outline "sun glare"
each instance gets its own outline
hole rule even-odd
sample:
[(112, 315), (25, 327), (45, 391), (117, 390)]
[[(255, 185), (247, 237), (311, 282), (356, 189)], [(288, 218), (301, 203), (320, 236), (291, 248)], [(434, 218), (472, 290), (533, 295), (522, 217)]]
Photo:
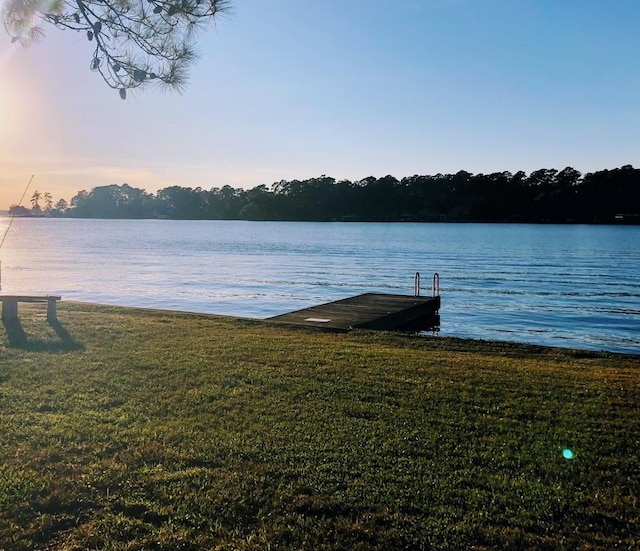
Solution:
[(4, 136), (6, 132), (9, 125), (9, 119), (8, 110), (6, 106), (6, 101), (3, 94), (0, 88), (0, 139), (4, 140)]
[(6, 84), (0, 82), (0, 144), (4, 145), (8, 145), (17, 128), (17, 121), (21, 110), (21, 106), (15, 95)]
[(0, 138), (4, 139), (4, 138), (12, 124), (10, 112), (8, 105), (8, 94), (7, 94), (4, 86), (0, 83)]

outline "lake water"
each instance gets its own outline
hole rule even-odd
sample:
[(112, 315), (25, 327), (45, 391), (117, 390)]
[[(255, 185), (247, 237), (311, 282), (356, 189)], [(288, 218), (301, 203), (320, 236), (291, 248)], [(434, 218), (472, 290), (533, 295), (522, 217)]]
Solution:
[[(216, 221), (27, 219), (15, 219), (0, 252), (2, 293), (60, 294), (67, 300), (211, 313), (254, 318), (263, 318), (365, 292), (413, 294), (415, 272), (421, 272), (423, 295), (430, 295), (432, 273), (439, 272), (442, 298), (440, 335), (512, 341), (640, 354), (640, 227), (562, 225), (315, 223)], [(10, 220), (0, 217), (0, 239)]]

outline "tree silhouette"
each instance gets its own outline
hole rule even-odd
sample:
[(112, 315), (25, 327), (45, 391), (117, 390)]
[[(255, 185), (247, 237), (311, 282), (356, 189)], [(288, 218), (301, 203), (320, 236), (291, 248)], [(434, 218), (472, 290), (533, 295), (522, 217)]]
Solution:
[(197, 31), (217, 16), (229, 11), (230, 0), (6, 0), (1, 15), (6, 29), (13, 41), (28, 45), (44, 37), (44, 29), (33, 22), (41, 21), (63, 30), (72, 30), (83, 33), (94, 46), (89, 68), (100, 74), (109, 87), (119, 90), (122, 99), (126, 98), (127, 90), (153, 83), (179, 89), (185, 85), (189, 68), (196, 58), (194, 47)]
[(31, 201), (33, 208), (38, 210), (40, 209), (39, 202), (42, 197), (42, 194), (37, 190), (35, 190), (32, 195), (31, 197)]
[[(532, 172), (528, 177), (524, 171), (473, 175), (463, 170), (455, 174), (415, 175), (399, 180), (390, 175), (379, 178), (371, 176), (355, 182), (335, 179), (325, 175), (305, 180), (278, 181), (269, 188), (263, 184), (249, 190), (235, 189), (227, 185), (207, 191), (199, 187), (194, 189), (174, 186), (158, 190), (155, 196), (127, 184), (96, 187), (89, 192), (82, 190), (67, 203), (62, 201), (56, 204), (55, 216), (113, 218), (217, 219), (332, 221), (445, 221), (559, 223), (640, 224), (640, 170), (626, 164), (620, 168), (582, 175), (570, 166), (562, 170), (544, 169)], [(40, 214), (38, 209), (27, 210), (13, 205), (10, 212), (19, 215)], [(38, 202), (34, 192), (32, 203)]]
[(45, 192), (43, 196), (45, 204), (45, 212), (51, 212), (51, 211), (53, 207), (53, 198), (50, 192)]
[(66, 200), (62, 198), (55, 203), (54, 209), (55, 213), (60, 214), (64, 213), (68, 208), (68, 204)]

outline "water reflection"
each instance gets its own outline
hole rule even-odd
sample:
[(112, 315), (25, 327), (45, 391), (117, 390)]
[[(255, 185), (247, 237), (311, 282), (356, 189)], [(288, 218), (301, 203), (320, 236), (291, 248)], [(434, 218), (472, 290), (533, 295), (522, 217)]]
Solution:
[(275, 223), (172, 221), (143, 220), (139, 221), (16, 219), (1, 252), (3, 292), (61, 293), (62, 299), (193, 311), (263, 318), (366, 292), (413, 294), (414, 274), (419, 270), (427, 280), (434, 271), (441, 275), (442, 306), (439, 335), (522, 341), (534, 343), (640, 353), (640, 280), (636, 272), (640, 261), (640, 227), (441, 224)]

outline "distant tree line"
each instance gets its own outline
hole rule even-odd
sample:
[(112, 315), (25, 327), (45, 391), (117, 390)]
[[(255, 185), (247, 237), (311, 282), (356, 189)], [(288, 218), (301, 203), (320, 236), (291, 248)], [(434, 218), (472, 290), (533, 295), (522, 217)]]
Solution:
[(155, 195), (127, 184), (96, 187), (89, 192), (82, 190), (68, 203), (63, 199), (54, 204), (50, 195), (37, 192), (32, 196), (32, 209), (12, 205), (10, 212), (16, 214), (95, 218), (160, 218), (173, 219), (311, 221), (446, 221), (576, 223), (640, 223), (640, 169), (627, 165), (620, 168), (584, 174), (570, 167), (560, 170), (542, 169), (531, 172), (477, 174), (461, 171), (454, 174), (418, 175), (398, 179), (392, 176), (366, 178), (354, 182), (322, 176), (305, 180), (280, 181), (271, 186), (261, 185), (249, 190), (227, 187), (208, 189), (175, 186), (160, 189)]

